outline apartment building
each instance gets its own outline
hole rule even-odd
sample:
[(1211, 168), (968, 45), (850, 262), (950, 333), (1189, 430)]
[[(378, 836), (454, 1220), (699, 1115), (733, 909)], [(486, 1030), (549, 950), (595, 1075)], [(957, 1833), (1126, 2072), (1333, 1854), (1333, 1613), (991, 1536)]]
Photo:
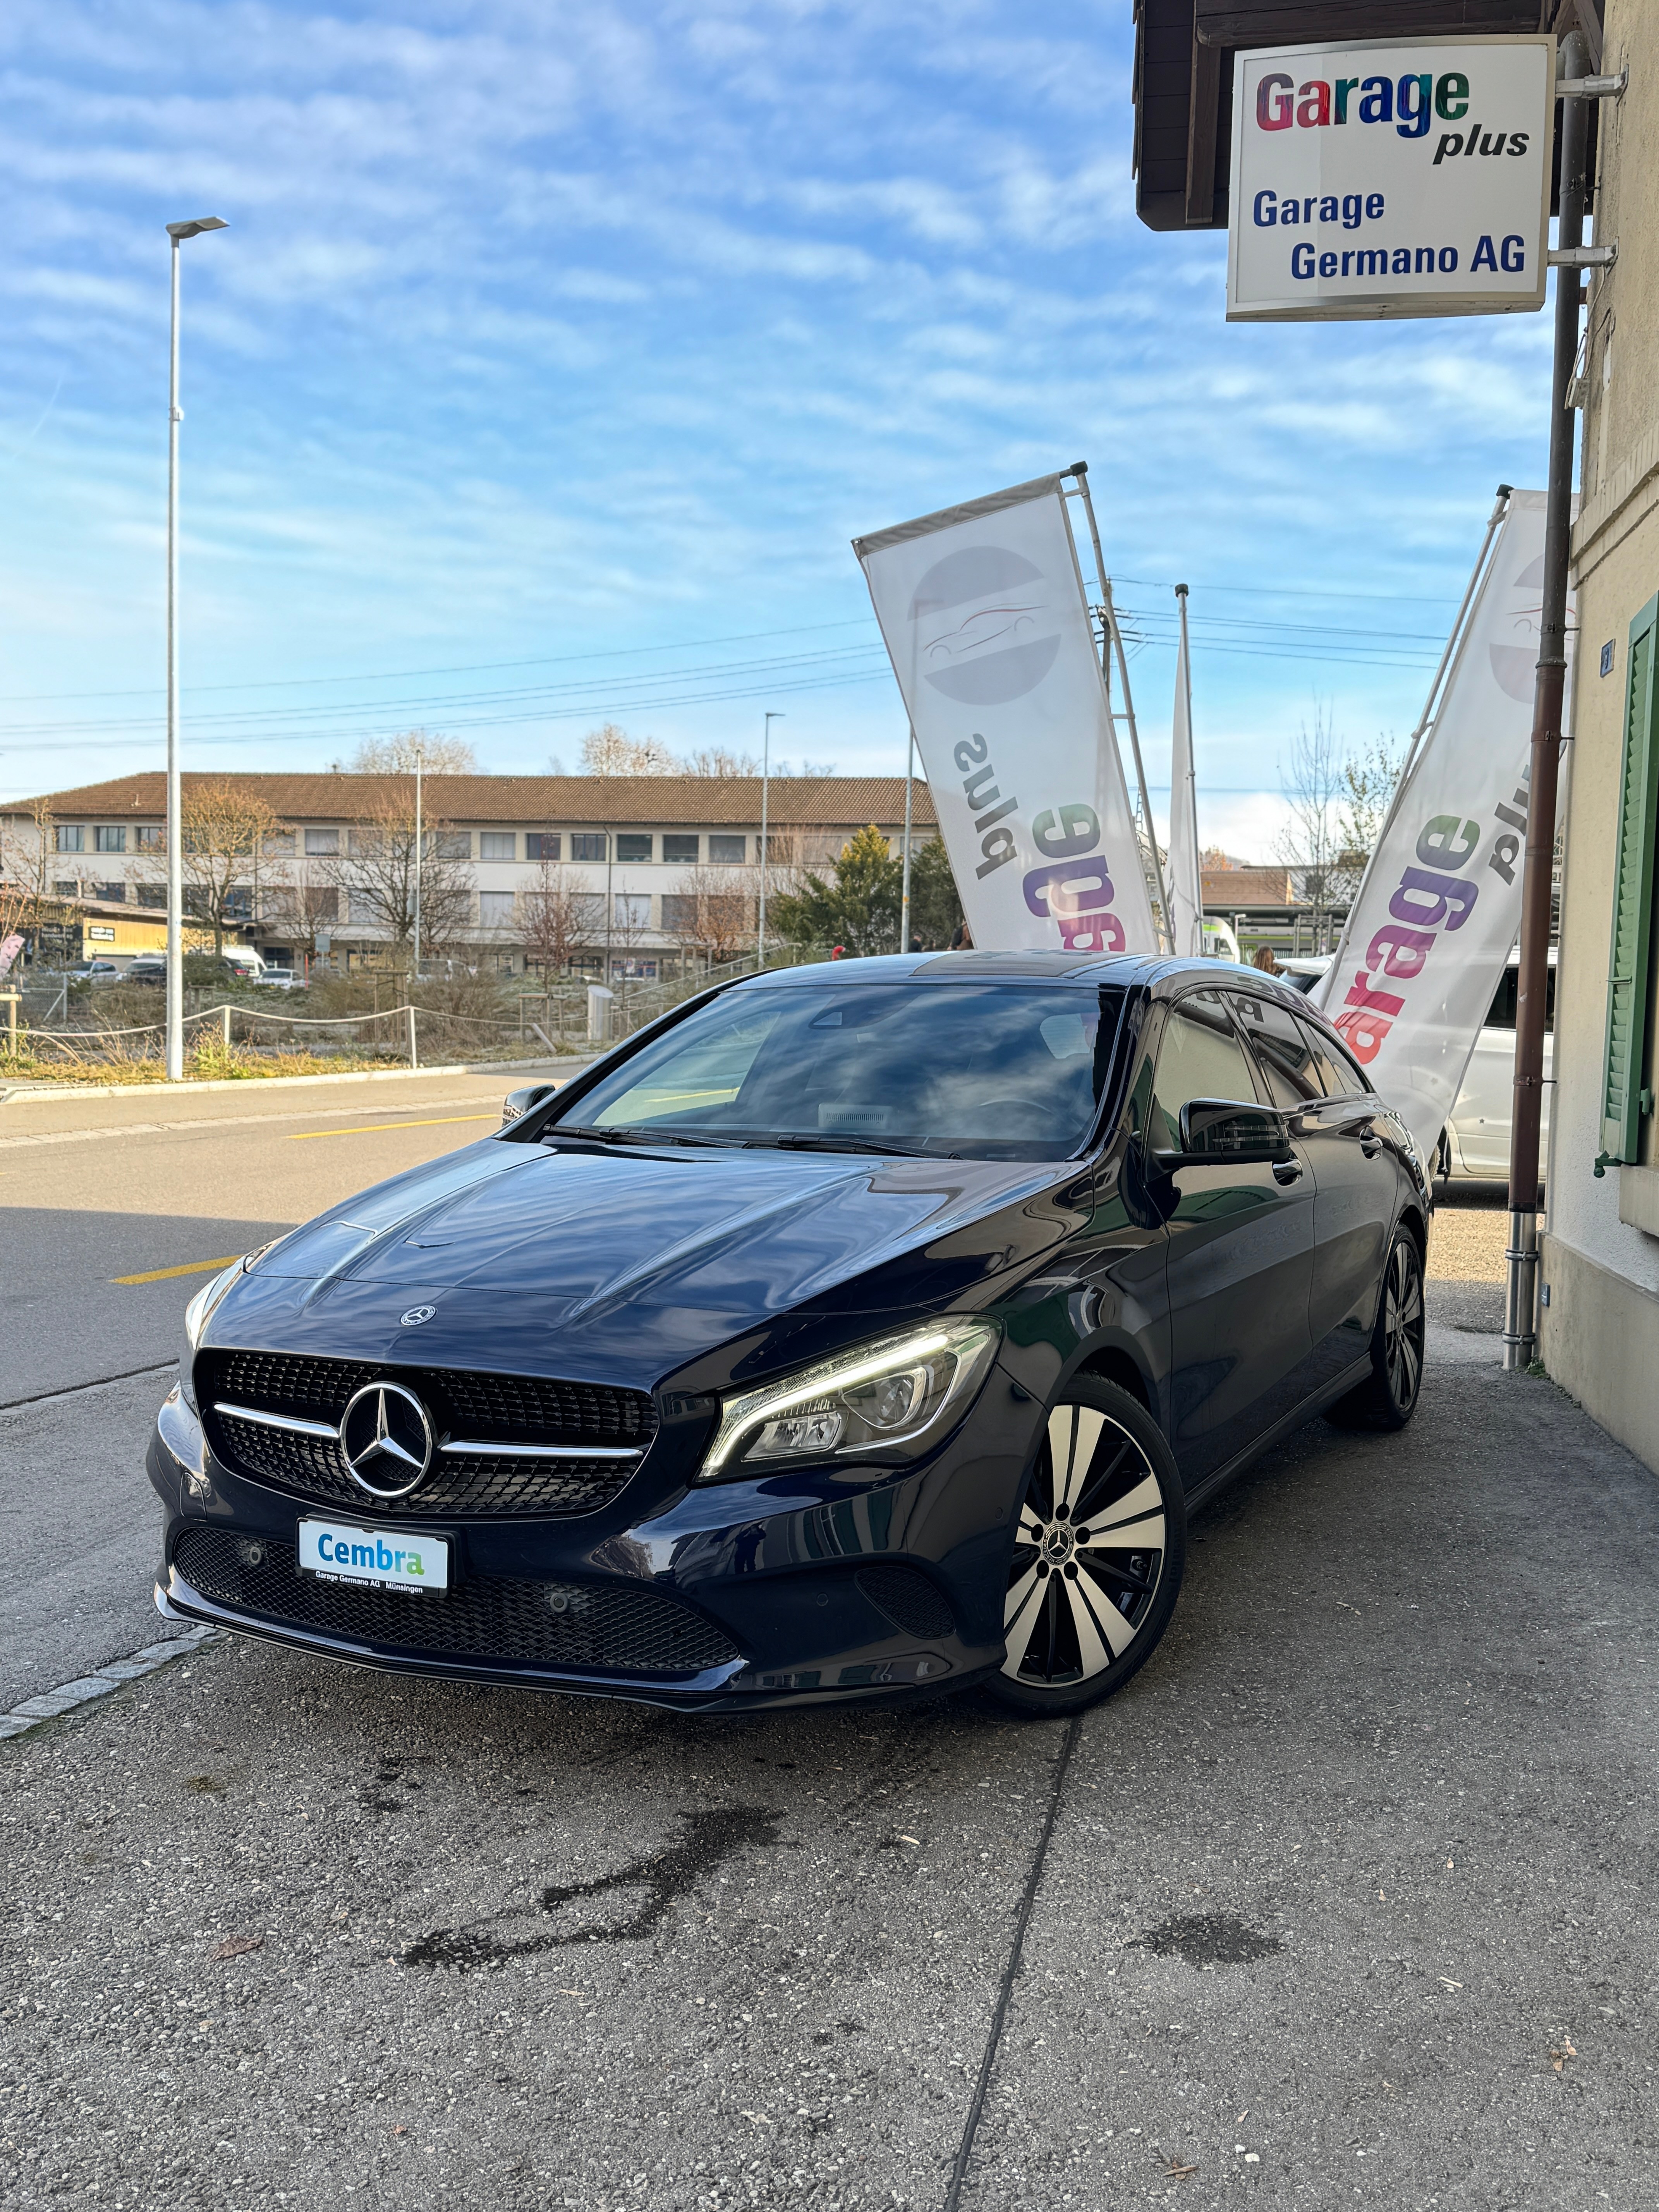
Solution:
[[(456, 955), (506, 973), (524, 970), (526, 894), (551, 878), (579, 906), (583, 923), (577, 971), (622, 980), (678, 973), (699, 939), (697, 909), (727, 887), (751, 908), (760, 889), (762, 787), (759, 778), (471, 775), (426, 776), (421, 794), (425, 848), (444, 877), (458, 910), (447, 930)], [(185, 805), (217, 787), (254, 801), (274, 820), (221, 903), (227, 920), (278, 961), (310, 952), (341, 966), (373, 965), (386, 957), (389, 932), (364, 886), (368, 845), (413, 821), (413, 777), (332, 773), (185, 775)], [(58, 897), (139, 908), (165, 906), (165, 778), (149, 771), (0, 807), (0, 836), (14, 855), (27, 855), (42, 823), (49, 841), (48, 884)], [(902, 777), (775, 777), (768, 790), (769, 879), (775, 884), (803, 867), (827, 867), (857, 831), (873, 823), (898, 850), (905, 814)], [(936, 823), (926, 784), (912, 785), (913, 831), (931, 837)]]

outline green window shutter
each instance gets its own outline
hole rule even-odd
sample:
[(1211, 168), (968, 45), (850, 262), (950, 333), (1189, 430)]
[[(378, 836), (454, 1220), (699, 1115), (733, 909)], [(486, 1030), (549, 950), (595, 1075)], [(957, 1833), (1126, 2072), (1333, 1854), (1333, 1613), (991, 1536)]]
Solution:
[(1631, 623), (1611, 939), (1602, 1115), (1601, 1164), (1636, 1163), (1638, 1154), (1652, 945), (1656, 834), (1659, 832), (1656, 785), (1659, 776), (1659, 743), (1656, 743), (1656, 632), (1659, 628), (1658, 596)]

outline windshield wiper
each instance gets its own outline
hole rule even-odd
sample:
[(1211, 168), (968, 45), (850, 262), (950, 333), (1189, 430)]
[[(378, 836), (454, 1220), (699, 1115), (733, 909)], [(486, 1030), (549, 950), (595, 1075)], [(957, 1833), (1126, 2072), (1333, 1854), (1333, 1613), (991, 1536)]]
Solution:
[(747, 1140), (751, 1144), (773, 1147), (817, 1151), (894, 1154), (927, 1158), (953, 1158), (960, 1156), (951, 1152), (938, 1152), (929, 1147), (900, 1143), (887, 1139), (807, 1133), (795, 1133)]
[(722, 1148), (738, 1141), (722, 1137), (697, 1135), (675, 1131), (657, 1131), (647, 1127), (625, 1126), (600, 1127), (555, 1125), (548, 1130), (541, 1141), (549, 1142), (567, 1136), (605, 1145), (641, 1144)]

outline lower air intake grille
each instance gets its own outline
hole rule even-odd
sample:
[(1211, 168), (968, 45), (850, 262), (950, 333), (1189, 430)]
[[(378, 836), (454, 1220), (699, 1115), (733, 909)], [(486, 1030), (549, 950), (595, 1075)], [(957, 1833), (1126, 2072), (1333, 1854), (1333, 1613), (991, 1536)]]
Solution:
[(741, 1654), (721, 1631), (675, 1599), (655, 1591), (620, 1585), (473, 1577), (446, 1591), (379, 1590), (301, 1575), (293, 1547), (262, 1538), (253, 1541), (219, 1529), (190, 1528), (179, 1541), (173, 1561), (182, 1578), (210, 1601), (271, 1624), (318, 1631), (389, 1653), (683, 1679), (738, 1661)]
[(953, 1615), (945, 1598), (927, 1577), (916, 1570), (899, 1565), (880, 1565), (861, 1568), (855, 1577), (860, 1589), (872, 1603), (906, 1633), (931, 1640), (952, 1635), (955, 1628)]

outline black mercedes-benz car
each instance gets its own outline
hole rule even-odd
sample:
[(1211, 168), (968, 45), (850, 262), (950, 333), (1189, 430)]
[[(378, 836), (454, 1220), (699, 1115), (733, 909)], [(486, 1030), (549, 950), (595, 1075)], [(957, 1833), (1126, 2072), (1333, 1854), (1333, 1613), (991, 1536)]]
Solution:
[(1275, 1439), (1320, 1412), (1350, 1425), (1395, 1429), (1411, 1418), (1421, 1377), (1429, 1182), (1408, 1134), (1306, 1000), (1253, 972), (1209, 962), (964, 952), (839, 963), (752, 976), (680, 1007), (561, 1088), (514, 1093), (499, 1133), (351, 1200), (223, 1271), (191, 1301), (180, 1382), (162, 1408), (148, 1466), (167, 1509), (159, 1607), (361, 1664), (726, 1711), (980, 1684), (1013, 1708), (1067, 1713), (1118, 1688), (1155, 1649), (1179, 1594), (1187, 1515)]

